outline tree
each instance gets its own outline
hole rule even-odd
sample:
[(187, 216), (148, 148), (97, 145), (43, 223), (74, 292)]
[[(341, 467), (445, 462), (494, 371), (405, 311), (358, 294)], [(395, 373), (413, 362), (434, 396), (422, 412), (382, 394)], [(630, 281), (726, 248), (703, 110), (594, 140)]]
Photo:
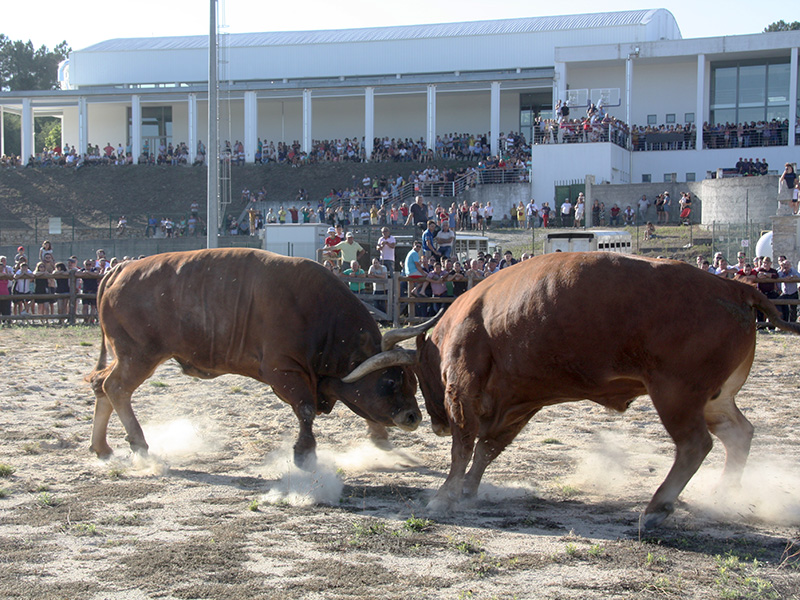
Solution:
[(13, 41), (3, 34), (0, 34), (0, 91), (49, 90), (58, 89), (58, 64), (65, 59), (71, 50), (66, 41), (62, 41), (51, 52), (45, 45), (35, 50), (31, 42)]
[(783, 19), (778, 21), (773, 23), (766, 27), (763, 32), (774, 32), (789, 31), (800, 30), (800, 21), (794, 21), (790, 23), (786, 23)]

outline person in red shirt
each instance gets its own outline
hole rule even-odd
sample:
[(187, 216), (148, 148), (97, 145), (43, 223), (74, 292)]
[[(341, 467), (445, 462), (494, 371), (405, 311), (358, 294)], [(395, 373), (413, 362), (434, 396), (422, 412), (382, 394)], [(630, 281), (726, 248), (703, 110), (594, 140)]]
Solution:
[(342, 238), (337, 233), (335, 227), (330, 227), (327, 231), (327, 236), (324, 241), (323, 258), (338, 261), (340, 258), (340, 250), (332, 248), (341, 242)]

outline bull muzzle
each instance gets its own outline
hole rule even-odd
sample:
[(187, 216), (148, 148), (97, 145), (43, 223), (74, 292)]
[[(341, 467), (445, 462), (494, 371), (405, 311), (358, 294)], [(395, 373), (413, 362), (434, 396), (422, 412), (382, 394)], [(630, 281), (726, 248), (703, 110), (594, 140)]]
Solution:
[(419, 425), (422, 419), (421, 412), (417, 409), (410, 409), (400, 412), (393, 417), (393, 422), (396, 426), (405, 431), (414, 431)]

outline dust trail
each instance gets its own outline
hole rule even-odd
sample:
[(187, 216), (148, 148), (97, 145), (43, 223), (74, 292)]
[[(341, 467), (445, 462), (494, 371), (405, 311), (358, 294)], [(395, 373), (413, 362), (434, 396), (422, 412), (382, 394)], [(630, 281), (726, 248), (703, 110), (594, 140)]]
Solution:
[(713, 517), (729, 520), (755, 520), (776, 525), (796, 526), (800, 524), (800, 497), (796, 494), (800, 486), (800, 476), (796, 472), (796, 464), (792, 464), (789, 460), (756, 458), (749, 461), (743, 474), (741, 487), (737, 489), (727, 489), (720, 485), (722, 467), (701, 469), (692, 480), (684, 493), (684, 498)]
[(525, 498), (538, 497), (538, 490), (534, 485), (528, 482), (516, 481), (509, 481), (501, 485), (494, 484), (483, 480), (478, 490), (477, 499), (493, 502), (498, 502), (518, 500)]
[(370, 442), (364, 442), (342, 453), (337, 453), (331, 456), (337, 467), (349, 473), (354, 472), (363, 472), (381, 470), (396, 470), (411, 466), (416, 466), (420, 464), (419, 460), (413, 456), (399, 449), (393, 449), (386, 451), (378, 448)]
[(114, 455), (107, 464), (111, 469), (122, 469), (132, 475), (147, 476), (151, 475), (162, 476), (169, 472), (170, 463), (174, 463), (189, 460), (201, 453), (213, 452), (221, 446), (220, 438), (215, 432), (214, 425), (191, 420), (186, 417), (166, 422), (148, 423), (142, 426), (149, 448), (148, 455), (144, 456), (130, 452)]

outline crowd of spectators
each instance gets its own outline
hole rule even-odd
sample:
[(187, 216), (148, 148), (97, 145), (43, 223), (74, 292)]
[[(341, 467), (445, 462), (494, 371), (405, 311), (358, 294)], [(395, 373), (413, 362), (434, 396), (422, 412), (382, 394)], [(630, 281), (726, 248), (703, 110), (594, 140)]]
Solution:
[[(76, 308), (84, 323), (97, 323), (96, 299), (92, 297), (81, 297), (82, 294), (96, 294), (100, 277), (120, 261), (116, 258), (107, 259), (104, 249), (97, 249), (95, 256), (82, 261), (74, 255), (57, 262), (50, 242), (45, 239), (37, 254), (29, 256), (24, 246), (19, 246), (12, 262), (7, 256), (0, 256), (0, 323), (9, 325), (11, 321), (2, 317), (14, 315), (41, 315), (43, 322), (63, 322), (68, 312), (69, 295), (73, 291), (79, 295)], [(71, 279), (64, 276), (75, 273), (74, 284), (78, 287), (74, 290), (69, 289)], [(57, 298), (41, 298), (36, 296), (58, 294)], [(14, 300), (2, 298), (11, 295), (24, 296)]]

